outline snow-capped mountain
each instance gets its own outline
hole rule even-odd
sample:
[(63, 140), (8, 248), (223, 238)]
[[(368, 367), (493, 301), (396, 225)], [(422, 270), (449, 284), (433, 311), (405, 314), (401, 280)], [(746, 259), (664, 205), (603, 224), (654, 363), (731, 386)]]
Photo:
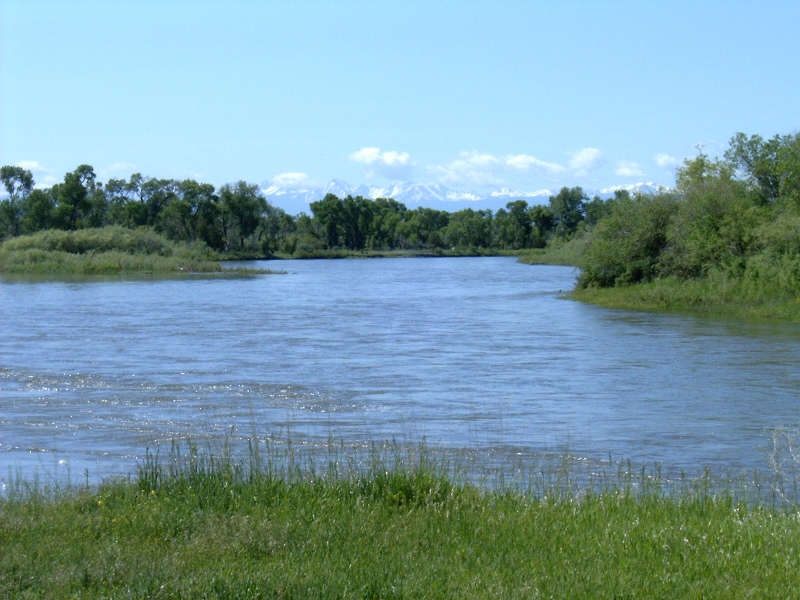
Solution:
[[(341, 198), (351, 195), (372, 199), (381, 198), (392, 198), (412, 209), (422, 206), (440, 210), (455, 211), (467, 208), (496, 210), (505, 207), (508, 202), (520, 199), (526, 200), (530, 204), (545, 204), (557, 191), (546, 189), (530, 192), (525, 192), (503, 188), (486, 193), (470, 192), (453, 190), (439, 184), (423, 184), (408, 182), (396, 182), (384, 186), (364, 185), (354, 186), (342, 180), (334, 179), (324, 186), (294, 187), (282, 187), (275, 185), (270, 181), (263, 182), (260, 187), (262, 192), (269, 202), (291, 214), (303, 212), (310, 213), (310, 203), (324, 198), (326, 194), (333, 194)], [(615, 190), (624, 189), (633, 192), (652, 193), (658, 189), (653, 183), (645, 182), (631, 185), (589, 190), (584, 190), (589, 197), (598, 196), (605, 199), (613, 197)]]

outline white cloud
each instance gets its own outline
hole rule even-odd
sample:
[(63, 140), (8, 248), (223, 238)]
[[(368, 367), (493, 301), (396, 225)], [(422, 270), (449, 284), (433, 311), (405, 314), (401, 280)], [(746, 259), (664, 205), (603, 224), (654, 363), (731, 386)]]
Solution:
[(280, 187), (295, 188), (306, 186), (311, 184), (310, 178), (307, 174), (298, 172), (287, 172), (279, 174), (272, 178), (271, 182), (275, 185)]
[(617, 168), (614, 172), (618, 175), (626, 177), (643, 177), (644, 175), (638, 163), (629, 161), (620, 161)]
[(53, 170), (45, 167), (37, 161), (28, 160), (18, 161), (17, 166), (29, 171), (34, 175), (35, 184), (34, 187), (38, 189), (44, 189), (49, 188), (58, 183), (61, 180), (55, 176)]
[(525, 171), (532, 169), (549, 173), (558, 173), (564, 171), (564, 167), (555, 163), (549, 163), (532, 156), (521, 154), (510, 156), (506, 159), (506, 164), (519, 170)]
[(680, 163), (680, 160), (672, 156), (662, 153), (654, 155), (653, 159), (656, 165), (662, 168), (670, 168), (676, 166)]
[(599, 149), (591, 147), (587, 147), (571, 154), (571, 158), (569, 164), (570, 168), (576, 173), (573, 174), (580, 176), (588, 174), (589, 170), (598, 165), (601, 161), (602, 154)]
[(42, 173), (51, 172), (51, 170), (44, 167), (36, 161), (24, 160), (17, 163), (17, 166), (29, 171), (33, 173)]
[(371, 176), (375, 173), (389, 179), (406, 179), (410, 174), (414, 164), (409, 153), (405, 152), (389, 151), (382, 152), (378, 147), (365, 147), (360, 150), (349, 155), (349, 158), (353, 161), (369, 165), (372, 169), (368, 175)]
[(110, 165), (103, 170), (106, 172), (134, 172), (137, 168), (135, 164), (131, 163), (117, 162)]
[(497, 174), (502, 168), (504, 163), (501, 159), (490, 154), (473, 151), (471, 152), (461, 152), (458, 159), (444, 165), (430, 167), (430, 169), (442, 183), (452, 185), (460, 185), (469, 184), (482, 186), (487, 185), (496, 185), (502, 183)]

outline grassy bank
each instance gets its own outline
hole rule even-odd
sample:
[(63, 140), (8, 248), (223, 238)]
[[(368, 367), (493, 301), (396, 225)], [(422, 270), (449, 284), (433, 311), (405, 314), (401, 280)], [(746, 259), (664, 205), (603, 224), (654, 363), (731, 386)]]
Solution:
[(731, 281), (727, 283), (702, 279), (685, 281), (666, 277), (652, 282), (607, 288), (577, 288), (568, 295), (573, 299), (610, 308), (650, 311), (666, 311), (708, 316), (729, 317), (747, 320), (771, 320), (793, 322), (800, 322), (800, 299), (783, 295), (770, 297), (766, 295), (755, 297), (747, 293), (746, 286), (741, 282)]
[[(732, 276), (721, 270), (712, 270), (706, 276), (688, 279), (673, 277), (662, 277), (643, 283), (620, 284), (610, 287), (577, 287), (567, 295), (572, 299), (609, 308), (644, 311), (664, 311), (707, 316), (728, 317), (746, 320), (765, 320), (800, 322), (800, 298), (797, 294), (797, 264), (788, 260), (786, 265), (753, 260), (743, 274)], [(580, 266), (589, 239), (585, 236), (543, 248), (521, 252), (519, 262), (530, 264)]]
[(345, 461), (325, 467), (279, 468), (268, 461), (239, 464), (227, 458), (217, 460), (190, 453), (187, 459), (160, 463), (151, 456), (135, 479), (105, 483), (98, 487), (45, 492), (17, 482), (0, 502), (0, 587), (7, 597), (32, 598), (277, 598), (450, 597), (500, 598), (704, 597), (708, 598), (791, 597), (800, 585), (800, 521), (795, 512), (744, 504), (726, 493), (712, 493), (697, 481), (667, 495), (659, 485), (633, 480), (594, 491), (565, 492), (556, 487), (538, 493), (507, 489), (486, 490), (457, 480), (422, 455), (375, 459), (364, 469)]
[(175, 243), (148, 229), (131, 229), (115, 226), (74, 231), (49, 230), (30, 235), (8, 239), (0, 245), (0, 273), (34, 275), (96, 275), (142, 273), (164, 274), (169, 273), (222, 273), (222, 268), (218, 256), (202, 243), (186, 244)]
[(581, 255), (586, 245), (586, 238), (582, 237), (578, 237), (568, 240), (555, 239), (545, 248), (525, 250), (518, 251), (519, 262), (527, 264), (537, 264), (554, 265), (575, 266), (579, 264)]

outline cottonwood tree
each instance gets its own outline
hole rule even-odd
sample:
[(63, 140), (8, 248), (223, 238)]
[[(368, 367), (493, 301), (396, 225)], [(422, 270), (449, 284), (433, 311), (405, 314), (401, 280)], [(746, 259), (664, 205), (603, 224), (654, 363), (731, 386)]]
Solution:
[(0, 222), (3, 226), (2, 229), (6, 235), (15, 236), (20, 234), (24, 211), (23, 200), (33, 189), (34, 181), (31, 172), (18, 166), (3, 166), (0, 170), (0, 179), (10, 197), (0, 201)]

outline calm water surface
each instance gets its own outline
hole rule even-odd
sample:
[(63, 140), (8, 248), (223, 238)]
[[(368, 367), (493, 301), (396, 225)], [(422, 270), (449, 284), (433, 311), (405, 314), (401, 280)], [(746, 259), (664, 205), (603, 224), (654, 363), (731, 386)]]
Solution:
[(519, 265), (513, 258), (412, 259), (267, 262), (258, 265), (287, 270), (288, 274), (236, 279), (152, 279), (69, 282), (4, 280), (0, 285), (0, 479), (11, 473), (89, 473), (94, 478), (133, 471), (146, 449), (183, 439), (273, 437), (314, 448), (330, 441), (356, 446), (391, 439), (414, 444), (423, 439), (431, 446), (502, 462), (568, 453), (588, 461), (619, 459), (693, 472), (704, 466), (727, 472), (764, 468), (772, 428), (800, 422), (800, 327), (751, 324), (678, 316), (607, 310), (557, 298), (574, 285), (573, 268)]

